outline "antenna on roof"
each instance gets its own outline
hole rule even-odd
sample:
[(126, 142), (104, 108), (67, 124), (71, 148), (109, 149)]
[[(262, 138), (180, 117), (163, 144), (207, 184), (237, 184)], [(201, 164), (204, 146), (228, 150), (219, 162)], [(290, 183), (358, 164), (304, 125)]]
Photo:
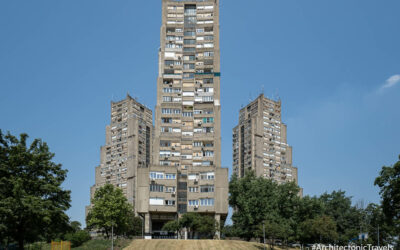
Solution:
[(262, 84), (261, 87), (261, 94), (265, 95), (264, 94), (264, 84)]

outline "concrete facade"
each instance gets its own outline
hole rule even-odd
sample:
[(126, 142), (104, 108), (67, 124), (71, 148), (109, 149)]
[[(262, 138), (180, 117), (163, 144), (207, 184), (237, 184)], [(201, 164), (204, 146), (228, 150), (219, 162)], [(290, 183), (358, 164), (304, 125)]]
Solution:
[[(152, 111), (128, 95), (125, 99), (118, 102), (111, 102), (111, 123), (106, 128), (106, 144), (100, 148), (100, 165), (95, 168), (95, 182), (90, 191), (92, 199), (96, 190), (100, 187), (108, 183), (112, 184), (116, 187), (121, 188), (129, 203), (134, 206), (136, 212), (137, 207), (138, 187), (138, 169), (143, 168), (148, 168), (151, 161), (152, 135), (153, 131), (152, 116)], [(86, 215), (91, 206), (91, 205), (86, 208)]]
[(239, 177), (243, 177), (246, 170), (253, 170), (257, 176), (261, 176), (275, 181), (280, 184), (293, 181), (298, 185), (298, 169), (292, 165), (292, 147), (287, 144), (287, 126), (282, 122), (281, 115), (281, 101), (275, 101), (265, 97), (262, 93), (261, 95), (245, 107), (240, 110), (239, 115), (239, 124), (233, 130), (233, 171)]
[(220, 67), (219, 30), (219, 1), (215, 0), (188, 1), (176, 0), (162, 0), (162, 20), (159, 56), (159, 72), (157, 84), (157, 103), (155, 113), (154, 151), (152, 165), (147, 169), (139, 169), (138, 174), (139, 203), (136, 209), (139, 215), (144, 218), (146, 235), (150, 235), (154, 238), (167, 234), (161, 230), (165, 222), (175, 219), (187, 212), (197, 212), (213, 216), (223, 224), (228, 212), (228, 169), (221, 167), (221, 144)]

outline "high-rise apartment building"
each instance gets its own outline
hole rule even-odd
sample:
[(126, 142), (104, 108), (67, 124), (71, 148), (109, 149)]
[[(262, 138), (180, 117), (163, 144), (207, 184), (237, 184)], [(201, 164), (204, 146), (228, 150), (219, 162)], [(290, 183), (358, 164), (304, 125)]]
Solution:
[[(91, 198), (93, 198), (95, 190), (108, 183), (112, 184), (117, 187), (121, 188), (129, 203), (136, 208), (137, 196), (137, 174), (138, 168), (149, 168), (151, 157), (151, 141), (153, 129), (152, 118), (152, 111), (144, 106), (128, 95), (125, 99), (118, 102), (111, 102), (111, 121), (110, 125), (106, 126), (106, 144), (100, 148), (100, 154), (101, 156), (100, 165), (95, 168), (95, 185), (91, 187)], [(87, 206), (86, 214), (91, 207)]]
[(188, 212), (197, 212), (210, 215), (223, 222), (227, 216), (228, 208), (228, 169), (221, 168), (220, 89), (219, 11), (219, 0), (162, 0), (162, 7), (161, 46), (159, 52), (159, 72), (157, 86), (157, 103), (155, 113), (155, 130), (153, 162), (149, 169), (140, 169), (138, 175), (139, 203), (136, 211), (145, 219), (145, 232), (156, 237), (160, 234), (164, 223), (177, 218), (182, 214)]
[(275, 101), (265, 97), (262, 93), (261, 95), (245, 107), (240, 110), (239, 115), (239, 124), (233, 130), (233, 171), (239, 177), (243, 177), (246, 170), (251, 170), (255, 171), (256, 175), (271, 179), (280, 184), (293, 181), (298, 184), (298, 172), (297, 168), (292, 166), (292, 147), (287, 144), (287, 126), (282, 122), (281, 115), (281, 101)]

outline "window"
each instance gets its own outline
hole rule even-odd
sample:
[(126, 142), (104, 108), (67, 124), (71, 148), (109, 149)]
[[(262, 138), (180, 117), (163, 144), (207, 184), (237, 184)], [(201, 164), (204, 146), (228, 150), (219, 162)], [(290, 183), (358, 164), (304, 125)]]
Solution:
[(204, 151), (203, 156), (206, 157), (213, 157), (214, 155), (214, 151)]
[(203, 199), (200, 199), (200, 205), (203, 206), (213, 206), (214, 204), (214, 199), (212, 198), (207, 198)]
[[(197, 23), (197, 19), (196, 16), (185, 16), (184, 21), (185, 24), (193, 25)], [(191, 27), (193, 27), (192, 25)]]
[(182, 50), (185, 52), (195, 52), (196, 50), (196, 48), (194, 47), (186, 47)]
[(193, 112), (183, 112), (182, 115), (184, 117), (192, 117), (193, 116)]
[(172, 123), (172, 118), (161, 118), (163, 124), (164, 123)]
[(213, 96), (203, 96), (202, 99), (203, 102), (213, 102), (214, 101)]
[(204, 81), (203, 82), (206, 84), (212, 84), (213, 82), (213, 78), (206, 78), (202, 80)]
[(163, 102), (172, 102), (172, 97), (170, 96), (163, 96)]
[(198, 28), (197, 30), (196, 28), (196, 33), (204, 33), (204, 28)]
[(184, 39), (184, 44), (187, 45), (191, 45), (196, 44), (196, 40), (194, 39)]
[(214, 180), (215, 174), (214, 176), (214, 172), (208, 172), (204, 173), (201, 173), (200, 176), (201, 180)]
[(185, 61), (194, 61), (195, 60), (195, 56), (194, 55), (190, 55), (188, 56), (184, 56), (183, 59)]
[(187, 15), (196, 15), (196, 5), (185, 5), (184, 14)]
[(165, 205), (168, 206), (175, 206), (175, 200), (165, 200)]
[(188, 64), (184, 63), (186, 64), (183, 64), (183, 68), (186, 69), (195, 69), (195, 64), (192, 63)]
[(162, 185), (154, 184), (150, 184), (150, 192), (163, 192), (164, 190), (164, 186)]
[(173, 89), (171, 88), (163, 88), (163, 92), (166, 93), (172, 93)]
[(165, 174), (165, 179), (176, 179), (176, 174)]
[(198, 187), (189, 187), (189, 192), (194, 192), (194, 193), (198, 192)]
[(160, 146), (163, 147), (167, 147), (171, 146), (171, 142), (169, 141), (160, 141)]
[(197, 179), (197, 175), (195, 174), (189, 174), (188, 176), (188, 180), (196, 180)]
[(150, 178), (153, 179), (164, 179), (164, 173), (162, 172), (150, 172)]
[(200, 188), (200, 192), (204, 193), (213, 192), (214, 192), (214, 186), (212, 185), (207, 185), (205, 186), (201, 186)]
[(203, 118), (202, 122), (203, 120), (203, 123), (214, 123), (214, 118), (212, 117), (205, 117), (207, 118)]
[(185, 31), (184, 34), (184, 36), (196, 36), (196, 32), (194, 31)]
[(174, 109), (168, 108), (162, 108), (162, 114), (172, 114), (173, 110)]
[(161, 132), (166, 133), (171, 133), (172, 132), (172, 128), (170, 127), (161, 127)]
[(176, 190), (176, 188), (174, 187), (166, 187), (165, 190), (165, 192), (169, 193), (177, 191)]
[(205, 36), (204, 39), (204, 40), (211, 41), (212, 41), (214, 37), (211, 35), (207, 35), (209, 36)]
[(189, 200), (188, 203), (189, 206), (198, 206), (199, 205), (199, 201), (197, 200)]
[(183, 79), (194, 79), (194, 73), (184, 73), (183, 75)]
[(149, 200), (149, 204), (152, 205), (162, 205), (164, 204), (164, 200), (161, 198), (150, 198)]
[(202, 147), (203, 145), (201, 141), (194, 141), (193, 144), (194, 147)]

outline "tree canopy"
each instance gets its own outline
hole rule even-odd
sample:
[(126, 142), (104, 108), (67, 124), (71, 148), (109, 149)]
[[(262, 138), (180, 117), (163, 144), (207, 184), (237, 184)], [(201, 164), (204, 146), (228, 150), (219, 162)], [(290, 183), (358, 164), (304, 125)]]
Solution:
[(114, 234), (119, 235), (123, 235), (130, 231), (131, 229), (133, 217), (133, 207), (128, 203), (126, 198), (123, 194), (121, 189), (117, 188), (110, 184), (107, 184), (97, 189), (92, 200), (93, 207), (91, 207), (86, 220), (88, 230), (89, 229), (94, 229), (102, 232), (109, 238), (113, 225)]
[(199, 238), (213, 238), (215, 234), (219, 229), (219, 225), (218, 224), (213, 217), (206, 215), (202, 215), (198, 213), (189, 212), (182, 215), (182, 217), (177, 220), (168, 222), (163, 226), (162, 230), (172, 232), (177, 232), (182, 237), (183, 232), (181, 230), (186, 229), (188, 233), (188, 238), (192, 239), (196, 237)]
[(61, 164), (57, 164), (52, 161), (54, 154), (50, 152), (48, 145), (40, 139), (36, 139), (28, 146), (28, 134), (21, 134), (19, 138), (8, 133), (4, 135), (0, 129), (0, 238), (8, 243), (14, 241), (18, 242), (19, 249), (23, 249), (24, 243), (31, 242), (41, 239), (50, 239), (59, 233), (65, 231), (68, 226), (69, 217), (64, 213), (70, 206), (70, 191), (64, 190), (61, 186), (67, 175), (67, 170), (62, 169)]
[(382, 210), (386, 218), (386, 222), (393, 226), (397, 234), (400, 235), (400, 155), (399, 160), (392, 166), (383, 166), (378, 176), (375, 180), (374, 184), (380, 188), (380, 194), (382, 198)]
[(253, 238), (262, 238), (264, 228), (266, 237), (272, 240), (279, 239), (285, 242), (320, 243), (328, 243), (347, 244), (351, 240), (357, 238), (361, 228), (372, 236), (368, 243), (377, 244), (376, 227), (380, 222), (381, 228), (386, 232), (380, 234), (380, 242), (390, 243), (393, 235), (388, 224), (382, 224), (382, 212), (379, 205), (371, 204), (366, 208), (353, 205), (351, 197), (346, 196), (344, 191), (339, 190), (313, 197), (308, 196), (302, 197), (298, 196), (299, 189), (295, 183), (278, 184), (265, 178), (255, 176), (254, 172), (249, 171), (240, 179), (234, 175), (231, 179), (229, 189), (230, 193), (229, 202), (235, 211), (232, 216), (233, 226), (227, 230), (230, 236), (238, 236), (249, 240)]

